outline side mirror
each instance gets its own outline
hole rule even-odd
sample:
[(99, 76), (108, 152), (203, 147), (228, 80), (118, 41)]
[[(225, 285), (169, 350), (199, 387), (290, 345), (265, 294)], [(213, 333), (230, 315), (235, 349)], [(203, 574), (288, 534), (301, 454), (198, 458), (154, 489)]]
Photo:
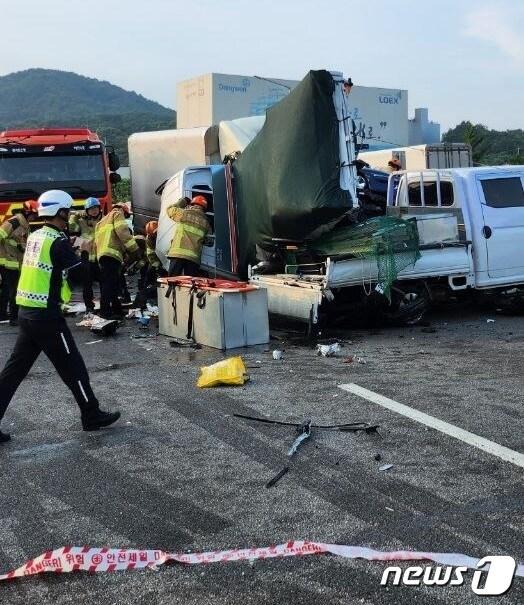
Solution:
[(114, 148), (110, 147), (111, 148), (107, 148), (109, 169), (112, 171), (117, 171), (120, 167), (120, 161), (119, 157), (114, 150)]
[(119, 183), (122, 179), (121, 175), (116, 172), (111, 172), (109, 176), (110, 183), (114, 185), (115, 184)]

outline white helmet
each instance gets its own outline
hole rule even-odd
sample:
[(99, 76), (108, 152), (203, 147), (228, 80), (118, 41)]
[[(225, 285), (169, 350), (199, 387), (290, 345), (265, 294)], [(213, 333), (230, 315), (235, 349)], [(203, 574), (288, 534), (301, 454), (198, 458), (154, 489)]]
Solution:
[(51, 217), (56, 216), (61, 209), (69, 210), (73, 204), (73, 199), (67, 192), (60, 190), (49, 190), (40, 195), (38, 199), (38, 215), (41, 217)]

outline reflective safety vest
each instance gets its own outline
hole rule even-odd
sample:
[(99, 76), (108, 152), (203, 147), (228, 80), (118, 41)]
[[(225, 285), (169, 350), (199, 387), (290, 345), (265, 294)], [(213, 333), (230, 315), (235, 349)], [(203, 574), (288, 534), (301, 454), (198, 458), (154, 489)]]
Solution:
[(23, 214), (16, 214), (4, 222), (0, 227), (0, 265), (11, 270), (20, 270), (27, 238), (29, 232), (29, 223)]
[(152, 238), (151, 236), (146, 236), (146, 258), (150, 266), (156, 268), (156, 269), (160, 268), (161, 264), (159, 259), (156, 254), (156, 238)]
[(167, 208), (168, 217), (177, 222), (173, 239), (167, 256), (170, 258), (177, 258), (189, 260), (199, 264), (201, 260), (202, 249), (206, 236), (212, 231), (204, 211), (199, 206), (191, 206), (183, 210), (173, 205)]
[(80, 248), (80, 252), (88, 252), (90, 262), (96, 262), (96, 256), (94, 246), (95, 227), (99, 220), (88, 216), (85, 211), (73, 212), (69, 219), (69, 231), (71, 235), (76, 235), (80, 239), (76, 239), (75, 246)]
[(124, 214), (119, 208), (115, 208), (98, 222), (95, 229), (95, 247), (97, 260), (104, 256), (108, 256), (114, 258), (122, 264), (125, 252), (132, 254), (138, 251), (138, 246), (133, 236), (125, 219)]
[[(52, 244), (63, 236), (60, 232), (47, 226), (44, 226), (29, 236), (22, 264), (21, 273), (18, 285), (16, 300), (17, 304), (24, 307), (39, 308), (47, 308), (49, 296), (53, 266), (50, 253)], [(71, 299), (71, 290), (67, 281), (66, 274), (64, 271), (62, 276), (61, 299), (62, 303), (68, 303)]]

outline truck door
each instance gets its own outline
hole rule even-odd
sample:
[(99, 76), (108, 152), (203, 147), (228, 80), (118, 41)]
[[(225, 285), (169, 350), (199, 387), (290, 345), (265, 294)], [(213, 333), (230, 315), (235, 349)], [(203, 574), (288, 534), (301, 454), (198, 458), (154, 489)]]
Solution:
[(493, 278), (508, 278), (509, 283), (524, 279), (524, 173), (517, 171), (513, 172), (507, 172), (477, 177), (477, 187), (481, 204), (484, 224), (482, 230), (487, 252), (488, 268), (488, 277)]

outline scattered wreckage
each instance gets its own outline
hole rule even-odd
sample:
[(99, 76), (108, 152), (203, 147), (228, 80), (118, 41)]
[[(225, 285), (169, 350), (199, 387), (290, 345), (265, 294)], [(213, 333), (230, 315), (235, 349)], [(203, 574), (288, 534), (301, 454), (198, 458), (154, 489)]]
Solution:
[(229, 154), (227, 163), (187, 166), (158, 186), (159, 228), (156, 253), (167, 267), (166, 253), (177, 225), (166, 216), (165, 209), (183, 196), (204, 195), (208, 201), (208, 216), (214, 227), (214, 245), (203, 248), (202, 267), (210, 276), (246, 280), (267, 290), (269, 313), (306, 322), (311, 330), (327, 315), (353, 314), (359, 308), (394, 323), (414, 323), (421, 319), (433, 300), (473, 293), (512, 311), (523, 310), (524, 258), (522, 252), (524, 229), (524, 168), (516, 166), (399, 171), (389, 175), (373, 170), (357, 157), (354, 130), (351, 117), (350, 87), (340, 72), (311, 71), (292, 92), (267, 112), (266, 120), (253, 129), (253, 137), (240, 154)]

